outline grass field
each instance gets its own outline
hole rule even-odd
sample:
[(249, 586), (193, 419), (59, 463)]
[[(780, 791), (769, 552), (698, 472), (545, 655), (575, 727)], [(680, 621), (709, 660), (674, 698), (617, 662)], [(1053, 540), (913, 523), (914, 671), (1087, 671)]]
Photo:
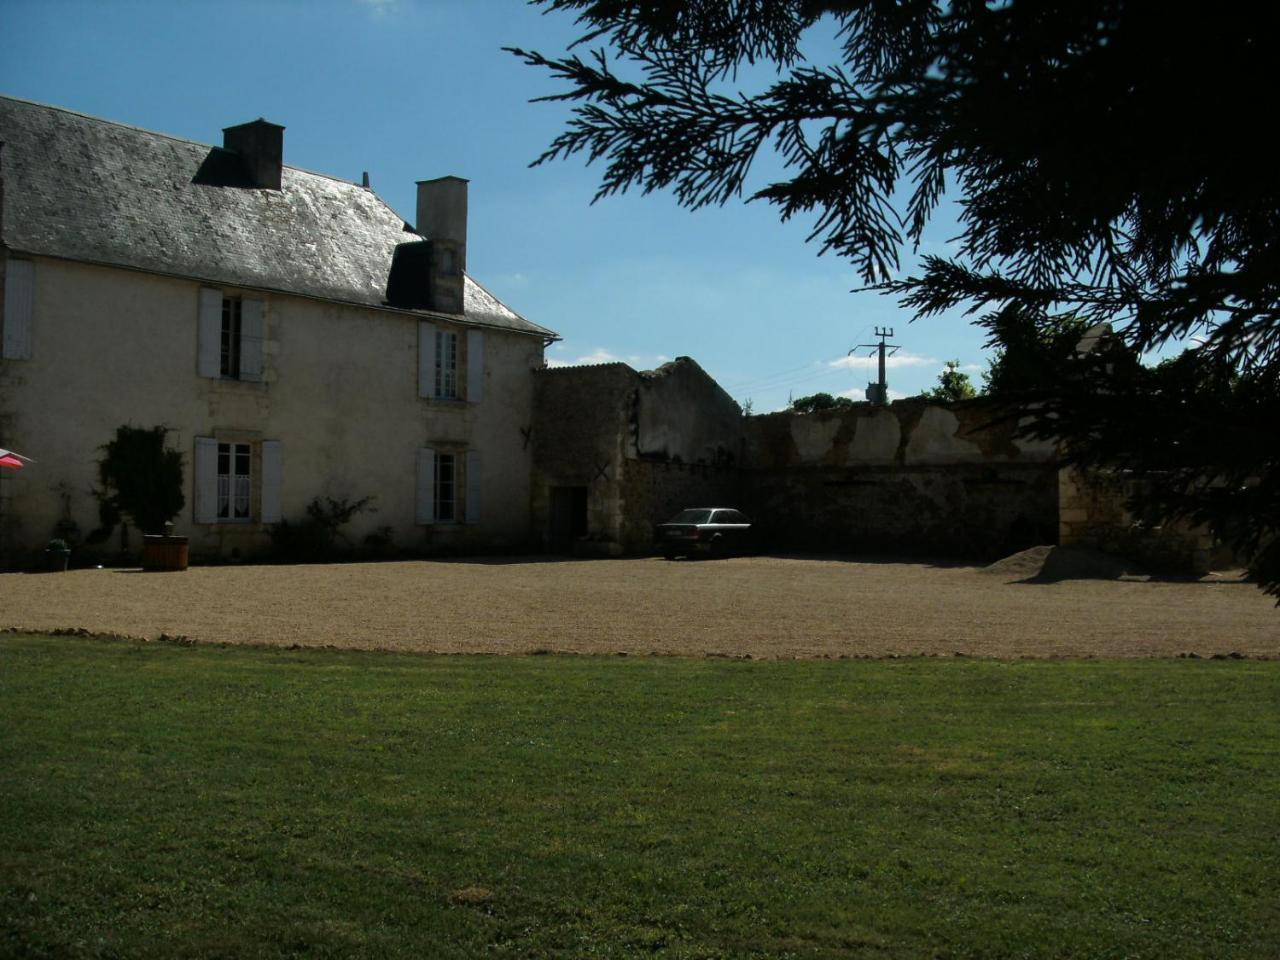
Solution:
[(364, 652), (194, 646), (6, 634), (0, 653), (0, 955), (35, 957), (1020, 957), (1276, 957), (1280, 933), (1280, 662), (1246, 660), (1000, 661), (947, 658), (775, 662), (635, 657), (438, 657)]

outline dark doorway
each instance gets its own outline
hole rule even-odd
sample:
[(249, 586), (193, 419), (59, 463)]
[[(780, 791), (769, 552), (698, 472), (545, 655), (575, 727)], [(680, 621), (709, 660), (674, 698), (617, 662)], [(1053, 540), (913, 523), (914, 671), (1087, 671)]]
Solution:
[(587, 534), (587, 502), (588, 488), (584, 486), (558, 486), (551, 488), (550, 515), (550, 546), (553, 551), (566, 553), (571, 552), (573, 542)]

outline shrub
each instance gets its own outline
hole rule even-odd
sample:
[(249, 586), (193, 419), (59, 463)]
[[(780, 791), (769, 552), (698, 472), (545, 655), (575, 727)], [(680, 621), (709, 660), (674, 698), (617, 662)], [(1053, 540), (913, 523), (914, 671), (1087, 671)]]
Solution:
[(103, 446), (104, 456), (98, 463), (99, 488), (93, 491), (99, 502), (100, 528), (90, 533), (89, 542), (101, 542), (108, 537), (117, 524), (126, 519), (145, 534), (164, 534), (166, 525), (184, 507), (182, 453), (165, 447), (166, 427), (141, 428), (125, 425), (117, 428), (115, 438)]
[(357, 500), (315, 497), (306, 507), (304, 520), (294, 522), (283, 520), (271, 526), (269, 533), (276, 558), (288, 562), (318, 562), (334, 558), (339, 539), (346, 540), (340, 529), (358, 514), (366, 511), (377, 512), (370, 506), (375, 497), (367, 496)]

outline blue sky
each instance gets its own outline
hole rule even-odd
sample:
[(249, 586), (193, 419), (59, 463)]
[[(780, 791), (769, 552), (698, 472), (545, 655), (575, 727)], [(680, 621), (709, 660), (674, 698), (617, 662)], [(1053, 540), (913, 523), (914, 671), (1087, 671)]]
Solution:
[[(782, 408), (789, 398), (822, 390), (861, 397), (875, 360), (845, 357), (851, 346), (872, 341), (876, 325), (892, 327), (901, 350), (889, 363), (890, 395), (909, 395), (934, 384), (945, 360), (958, 359), (974, 378), (986, 362), (982, 333), (958, 317), (915, 322), (886, 297), (849, 292), (861, 284), (850, 266), (804, 242), (811, 223), (782, 223), (769, 205), (740, 203), (690, 213), (666, 195), (628, 195), (591, 204), (599, 173), (576, 160), (528, 168), (569, 116), (564, 104), (529, 104), (530, 98), (557, 90), (552, 81), (500, 49), (512, 45), (558, 54), (580, 33), (567, 15), (547, 15), (519, 0), (114, 0), (0, 0), (0, 92), (208, 143), (221, 143), (221, 128), (260, 117), (285, 125), (285, 162), (356, 181), (368, 170), (374, 189), (401, 215), (413, 220), (415, 181), (453, 173), (471, 180), (468, 269), (477, 280), (523, 315), (560, 333), (564, 340), (547, 351), (550, 363), (623, 360), (643, 370), (678, 355), (692, 356), (739, 401), (751, 399), (756, 413)], [(948, 218), (927, 232), (921, 252), (943, 252), (956, 227)]]

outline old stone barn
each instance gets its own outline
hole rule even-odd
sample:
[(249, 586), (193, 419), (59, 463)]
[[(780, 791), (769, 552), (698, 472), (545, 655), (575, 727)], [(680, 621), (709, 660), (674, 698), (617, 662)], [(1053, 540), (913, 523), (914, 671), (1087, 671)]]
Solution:
[(778, 549), (892, 552), (986, 556), (1057, 540), (1059, 479), (1054, 445), (1014, 440), (1015, 422), (999, 422), (991, 406), (980, 401), (946, 406), (923, 401), (900, 401), (887, 407), (861, 403), (850, 410), (810, 414), (779, 413), (745, 418), (736, 403), (690, 358), (680, 358), (654, 371), (638, 372), (621, 363), (547, 369), (535, 374), (533, 449), (534, 522), (550, 548), (602, 554), (635, 553), (651, 549), (653, 525), (690, 506), (737, 506), (751, 515), (768, 546)]

